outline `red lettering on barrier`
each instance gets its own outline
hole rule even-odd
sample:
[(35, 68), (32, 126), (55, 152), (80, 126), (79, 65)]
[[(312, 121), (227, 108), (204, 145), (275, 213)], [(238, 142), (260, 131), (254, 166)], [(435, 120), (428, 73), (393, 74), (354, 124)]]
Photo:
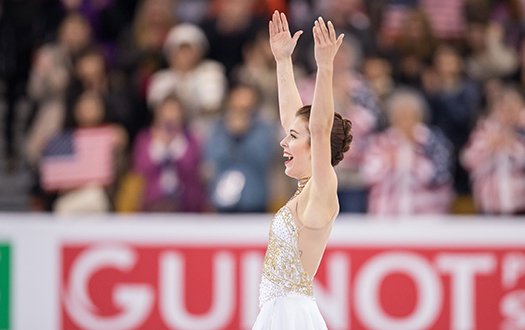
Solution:
[[(518, 329), (525, 327), (525, 247), (520, 249), (499, 247), (459, 248), (409, 248), (331, 246), (327, 251), (316, 278), (315, 289), (318, 304), (330, 329), (365, 329), (369, 328), (402, 329)], [(264, 251), (263, 246), (208, 246), (188, 247), (173, 245), (152, 246), (118, 243), (69, 245), (62, 247), (61, 300), (61, 328), (66, 329), (203, 329), (249, 329), (258, 311), (258, 286)]]

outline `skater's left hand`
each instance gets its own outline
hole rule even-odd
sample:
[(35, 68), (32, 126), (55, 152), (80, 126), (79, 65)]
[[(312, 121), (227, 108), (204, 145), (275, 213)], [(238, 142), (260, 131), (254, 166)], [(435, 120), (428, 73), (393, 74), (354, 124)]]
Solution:
[(321, 16), (314, 23), (313, 29), (314, 45), (314, 53), (316, 62), (318, 67), (332, 67), (335, 56), (343, 40), (344, 36), (342, 33), (337, 38), (335, 28), (330, 20), (326, 24)]

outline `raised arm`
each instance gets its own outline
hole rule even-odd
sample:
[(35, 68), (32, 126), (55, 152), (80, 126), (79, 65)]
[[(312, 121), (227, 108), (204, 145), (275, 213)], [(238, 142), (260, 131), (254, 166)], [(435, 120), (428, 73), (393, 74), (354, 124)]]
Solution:
[(315, 203), (336, 203), (337, 181), (335, 172), (331, 163), (331, 145), (330, 141), (332, 128), (334, 120), (333, 72), (333, 66), (334, 58), (342, 42), (343, 38), (342, 34), (337, 37), (333, 24), (329, 21), (327, 25), (321, 17), (315, 21), (313, 29), (314, 43), (314, 53), (317, 66), (317, 71), (315, 87), (312, 106), (309, 123), (309, 127), (311, 138), (311, 159), (312, 163), (311, 192), (311, 197), (309, 200)]
[(275, 11), (269, 23), (270, 46), (276, 62), (277, 73), (278, 91), (279, 108), (281, 124), (286, 131), (288, 130), (297, 110), (303, 106), (296, 84), (294, 76), (292, 60), (292, 54), (299, 38), (303, 31), (297, 31), (292, 38), (285, 14)]

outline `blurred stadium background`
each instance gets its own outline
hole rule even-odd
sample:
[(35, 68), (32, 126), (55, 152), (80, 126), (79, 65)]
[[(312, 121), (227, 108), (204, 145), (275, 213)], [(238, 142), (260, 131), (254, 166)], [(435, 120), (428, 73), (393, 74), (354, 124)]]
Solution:
[(268, 42), (267, 21), (275, 8), (287, 13), (292, 31), (305, 30), (294, 54), (296, 81), (305, 105), (311, 102), (315, 72), (310, 31), (313, 20), (321, 15), (347, 36), (335, 62), (335, 109), (353, 122), (354, 142), (338, 169), (340, 213), (315, 283), (318, 303), (330, 329), (504, 329), (525, 329), (525, 186), (525, 0), (4, 0), (0, 2), (0, 263), (0, 329), (249, 329), (257, 313), (258, 284), (270, 218), (295, 190), (294, 181), (284, 177), (274, 60)]

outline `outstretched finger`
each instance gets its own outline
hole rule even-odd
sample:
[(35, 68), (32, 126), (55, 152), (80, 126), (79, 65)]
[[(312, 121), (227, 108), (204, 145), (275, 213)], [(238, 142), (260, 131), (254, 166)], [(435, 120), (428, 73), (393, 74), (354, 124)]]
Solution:
[(328, 28), (330, 39), (331, 41), (335, 41), (337, 39), (335, 29), (332, 22), (330, 21), (328, 21)]
[(303, 31), (301, 30), (297, 31), (293, 36), (292, 38), (296, 43), (299, 38), (303, 33)]
[(326, 24), (322, 16), (318, 16), (320, 17), (318, 19), (323, 29), (323, 30), (327, 31)]
[(272, 20), (274, 27), (274, 33), (276, 33), (276, 34), (280, 32), (280, 29), (281, 25), (278, 11), (277, 10), (273, 12)]
[(327, 31), (325, 23), (322, 18), (323, 17), (319, 17), (317, 21), (317, 24), (319, 35), (320, 40), (325, 42), (325, 43), (329, 42), (328, 33), (328, 29)]
[(274, 35), (275, 35), (274, 26), (273, 27), (273, 23), (270, 19), (269, 24), (269, 35), (270, 37)]
[(283, 31), (288, 31), (289, 29), (289, 27), (286, 16), (284, 13), (281, 13), (281, 18), (283, 29)]
[(321, 41), (319, 34), (319, 30), (317, 20), (314, 24), (314, 27), (312, 28), (314, 40), (315, 44), (318, 45), (322, 42)]
[(344, 34), (340, 34), (336, 42), (337, 43), (337, 47), (341, 47), (340, 46), (342, 43), (344, 38)]

